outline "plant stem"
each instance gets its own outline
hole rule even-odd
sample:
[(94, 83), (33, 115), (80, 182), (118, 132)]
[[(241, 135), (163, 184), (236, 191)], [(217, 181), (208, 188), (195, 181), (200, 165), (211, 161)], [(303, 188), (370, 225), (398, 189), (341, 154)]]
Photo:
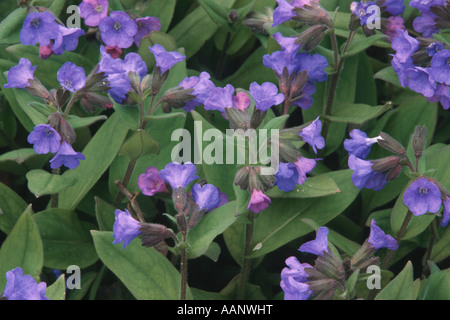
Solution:
[[(180, 296), (180, 300), (186, 300), (186, 296), (187, 278), (187, 267), (188, 269), (187, 262), (187, 249), (184, 247), (181, 252), (181, 259), (180, 263), (181, 275)], [(184, 243), (186, 243), (186, 232), (182, 232), (183, 240)]]
[(423, 263), (423, 267), (422, 276), (425, 277), (425, 276), (429, 271), (429, 266), (427, 262), (431, 259), (431, 255), (435, 240), (437, 237), (437, 230), (436, 221), (434, 218), (430, 225), (430, 232), (431, 230), (429, 242), (425, 256), (425, 259)]
[(226, 53), (229, 43), (231, 37), (231, 33), (229, 32), (227, 32), (227, 33), (224, 46), (217, 66), (217, 79), (222, 80), (223, 68), (225, 61), (226, 57)]
[(74, 103), (78, 97), (78, 91), (74, 93), (68, 103), (65, 109), (64, 114), (67, 115), (68, 115), (69, 112)]
[[(51, 208), (57, 208), (58, 206), (58, 193), (55, 193), (51, 195)], [(58, 175), (60, 174), (60, 168), (55, 168), (57, 169), (53, 169), (53, 174)]]
[(253, 240), (254, 218), (254, 212), (249, 212), (247, 216), (249, 221), (246, 225), (245, 236), (245, 245), (243, 261), (240, 276), (240, 283), (239, 290), (237, 294), (237, 299), (240, 300), (244, 299), (246, 290), (246, 287), (248, 280), (251, 268), (251, 260), (249, 257), (251, 253), (251, 247)]
[[(331, 115), (337, 86), (339, 78), (345, 59), (345, 57), (338, 57), (338, 50), (336, 36), (334, 32), (330, 33), (332, 46), (334, 53), (335, 69), (335, 73), (331, 77), (327, 101), (325, 106), (324, 115), (328, 116)], [(323, 124), (322, 136), (326, 139), (328, 134), (330, 123), (329, 119), (324, 119)], [(351, 31), (343, 49), (342, 54), (343, 54), (347, 51), (350, 44), (355, 34), (355, 31)]]
[[(122, 185), (125, 187), (127, 187), (129, 182), (137, 160), (130, 160), (123, 179), (122, 181)], [(119, 190), (118, 192), (113, 203), (113, 206), (117, 207), (120, 203), (124, 196)]]

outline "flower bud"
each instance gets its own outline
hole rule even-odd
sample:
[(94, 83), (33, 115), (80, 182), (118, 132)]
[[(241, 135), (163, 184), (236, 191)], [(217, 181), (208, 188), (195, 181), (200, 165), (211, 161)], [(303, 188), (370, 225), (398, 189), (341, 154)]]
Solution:
[(240, 186), (240, 187), (242, 190), (246, 190), (248, 189), (249, 179), (250, 166), (245, 166), (237, 171), (237, 172), (234, 179), (234, 184)]
[(57, 90), (53, 92), (51, 91), (57, 104), (59, 108), (60, 108), (65, 105), (70, 96), (70, 91), (66, 90), (65, 88), (61, 86)]
[(140, 95), (141, 91), (141, 87), (140, 84), (141, 80), (139, 75), (135, 72), (131, 71), (128, 73), (128, 77), (130, 80), (131, 88), (133, 89), (136, 94)]
[(420, 158), (421, 157), (426, 145), (427, 139), (427, 128), (426, 126), (420, 127), (421, 126), (416, 126), (415, 131), (413, 135), (413, 148), (416, 158)]
[(273, 187), (275, 182), (275, 176), (273, 175), (261, 175), (261, 168), (256, 166), (255, 171), (257, 173), (260, 183), (261, 181), (262, 186), (261, 190), (267, 190)]
[(270, 28), (272, 23), (271, 21), (273, 13), (274, 12), (268, 12), (265, 14), (260, 13), (255, 11), (251, 11), (247, 16), (247, 17), (242, 23), (246, 26), (251, 29), (252, 32), (259, 33), (267, 33), (267, 28)]
[(309, 51), (313, 49), (320, 43), (323, 38), (325, 31), (329, 29), (328, 28), (327, 26), (318, 24), (310, 27), (303, 32), (297, 36), (297, 40), (294, 42), (297, 44), (301, 44), (301, 48), (306, 51)]
[(155, 95), (159, 92), (167, 78), (170, 70), (165, 71), (162, 75), (161, 72), (160, 67), (155, 67), (153, 74), (151, 86), (152, 90), (152, 94)]
[(252, 113), (250, 121), (250, 127), (255, 129), (258, 128), (264, 119), (267, 113), (267, 111), (262, 112), (261, 110), (255, 108)]
[(182, 187), (178, 187), (173, 190), (172, 195), (173, 202), (177, 212), (181, 213), (186, 214), (188, 204), (187, 202), (187, 198), (186, 189)]
[(81, 94), (81, 98), (80, 102), (83, 107), (89, 112), (94, 112), (97, 107), (99, 107), (103, 109), (108, 109), (113, 107), (113, 103), (110, 101), (108, 97), (99, 94), (94, 92), (82, 92)]
[(186, 102), (195, 99), (195, 96), (190, 93), (192, 93), (194, 89), (192, 88), (184, 89), (181, 87), (176, 87), (168, 90), (167, 90), (161, 98), (160, 101), (165, 103), (172, 108), (180, 108), (184, 106)]
[(398, 165), (401, 162), (402, 158), (397, 156), (389, 156), (384, 158), (375, 160), (371, 160), (372, 164), (371, 168), (373, 171), (380, 172), (386, 172), (392, 169)]
[(400, 174), (403, 168), (402, 164), (399, 163), (393, 168), (386, 173), (386, 181), (390, 181), (396, 179)]
[(156, 245), (163, 241), (167, 238), (171, 237), (171, 233), (166, 226), (160, 224), (150, 223), (141, 223), (139, 230), (141, 232), (140, 236), (142, 240), (142, 246), (147, 247), (151, 247)]
[(291, 84), (290, 91), (290, 96), (291, 102), (292, 102), (301, 97), (303, 93), (303, 90), (309, 78), (309, 77), (306, 70), (304, 70), (296, 74), (296, 76), (294, 80)]
[(247, 111), (243, 111), (239, 109), (235, 108), (225, 108), (225, 113), (227, 118), (230, 122), (230, 127), (233, 129), (241, 129), (245, 131), (250, 128), (250, 117)]
[(239, 15), (237, 11), (235, 9), (231, 9), (233, 10), (230, 10), (228, 14), (228, 18), (229, 22), (234, 23), (239, 19)]
[(280, 157), (286, 161), (287, 162), (293, 163), (297, 161), (302, 155), (298, 149), (290, 142), (286, 140), (280, 138), (279, 141), (279, 151)]
[(357, 15), (353, 14), (351, 14), (349, 25), (349, 31), (356, 31), (361, 25), (360, 19)]
[(52, 99), (52, 97), (50, 93), (42, 84), (38, 79), (30, 79), (28, 80), (29, 84), (24, 88), (34, 96), (47, 100)]
[(187, 225), (187, 229), (189, 230), (196, 226), (203, 216), (205, 214), (206, 210), (204, 209), (200, 209), (200, 208), (197, 204), (193, 204), (193, 209)]
[(302, 7), (294, 7), (293, 12), (297, 15), (291, 19), (293, 20), (307, 24), (313, 25), (318, 24), (324, 24), (330, 28), (334, 28), (329, 13), (322, 8), (318, 3), (314, 2), (310, 2), (310, 4), (306, 4)]
[(62, 141), (66, 141), (70, 144), (72, 144), (76, 139), (76, 134), (73, 128), (63, 116), (60, 112), (55, 112), (48, 117), (47, 122), (50, 126), (54, 128), (60, 135)]
[(406, 154), (405, 148), (396, 140), (387, 134), (383, 132), (380, 132), (379, 136), (382, 138), (377, 140), (378, 144), (382, 147), (396, 154), (405, 156)]
[(188, 229), (186, 220), (186, 216), (184, 214), (180, 213), (178, 213), (175, 217), (176, 219), (178, 228), (181, 233), (186, 233)]

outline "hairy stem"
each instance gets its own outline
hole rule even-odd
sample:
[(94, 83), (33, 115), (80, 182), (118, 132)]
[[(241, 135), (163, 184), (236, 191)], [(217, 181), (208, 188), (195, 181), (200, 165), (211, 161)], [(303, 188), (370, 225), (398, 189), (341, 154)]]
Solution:
[(248, 280), (251, 268), (251, 260), (249, 257), (251, 253), (252, 248), (251, 247), (253, 240), (254, 218), (254, 212), (249, 212), (247, 217), (249, 221), (246, 225), (245, 236), (245, 247), (243, 261), (240, 276), (240, 281), (239, 290), (237, 294), (237, 299), (240, 300), (244, 299), (245, 295), (246, 287)]
[[(57, 208), (58, 206), (58, 193), (55, 193), (51, 195), (51, 208)], [(53, 169), (52, 173), (56, 175), (59, 175), (60, 173), (60, 168), (55, 168), (57, 169)]]
[[(188, 261), (187, 260), (187, 250), (184, 246), (181, 252), (181, 259), (180, 264), (181, 274), (180, 295), (180, 300), (186, 300), (187, 276)], [(183, 240), (184, 244), (186, 241), (186, 236), (187, 236), (186, 232), (182, 232)]]

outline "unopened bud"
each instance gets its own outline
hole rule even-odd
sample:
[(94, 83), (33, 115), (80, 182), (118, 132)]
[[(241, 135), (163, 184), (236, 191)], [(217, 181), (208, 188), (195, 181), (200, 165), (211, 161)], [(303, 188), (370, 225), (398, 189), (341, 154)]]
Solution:
[(234, 184), (240, 186), (241, 189), (243, 190), (247, 190), (248, 186), (249, 177), (250, 167), (246, 166), (237, 171), (237, 172), (234, 179)]
[(34, 96), (47, 100), (51, 99), (51, 95), (50, 93), (42, 84), (38, 79), (30, 79), (28, 80), (29, 84), (24, 88)]
[(312, 26), (307, 29), (297, 36), (297, 41), (296, 39), (295, 43), (300, 44), (302, 49), (306, 51), (309, 51), (313, 49), (320, 43), (323, 38), (325, 31), (328, 30), (328, 27), (324, 25), (318, 24), (313, 26)]
[(380, 132), (379, 137), (380, 135), (380, 139), (377, 140), (378, 144), (382, 147), (396, 154), (405, 156), (406, 154), (405, 148), (396, 140), (387, 134), (383, 132)]
[(131, 71), (128, 73), (128, 77), (130, 80), (131, 88), (133, 89), (136, 94), (140, 95), (141, 91), (141, 87), (140, 84), (141, 80), (139, 75), (135, 72)]
[(243, 111), (239, 109), (235, 108), (225, 108), (225, 114), (230, 123), (230, 124), (231, 129), (241, 129), (245, 131), (246, 130), (250, 128), (250, 117), (247, 111)]
[(186, 233), (188, 229), (186, 220), (186, 216), (184, 214), (180, 213), (178, 213), (175, 217), (176, 219), (178, 228), (181, 233)]
[(420, 158), (421, 157), (426, 145), (427, 139), (427, 134), (428, 134), (426, 126), (420, 127), (421, 126), (416, 126), (415, 131), (413, 135), (413, 148), (416, 158)]
[(142, 246), (147, 247), (151, 247), (156, 245), (163, 241), (171, 236), (171, 231), (170, 233), (166, 226), (160, 224), (150, 223), (141, 223), (139, 231), (141, 232), (140, 236), (142, 240)]
[(349, 31), (356, 31), (361, 25), (360, 19), (357, 15), (353, 14), (351, 14), (350, 18), (349, 27)]
[(402, 164), (397, 164), (396, 166), (387, 172), (386, 176), (386, 180), (389, 181), (396, 179), (400, 174), (403, 168)]
[(60, 135), (62, 140), (67, 142), (71, 144), (76, 140), (76, 134), (73, 128), (63, 116), (60, 112), (55, 112), (48, 116), (47, 123), (57, 131)]
[(308, 81), (309, 77), (306, 70), (304, 70), (299, 73), (297, 73), (295, 78), (291, 85), (290, 92), (290, 98), (291, 102), (292, 102), (300, 98), (303, 94), (303, 90)]
[(402, 158), (397, 156), (389, 156), (381, 159), (371, 160), (372, 164), (371, 168), (373, 171), (380, 172), (386, 172), (392, 169), (398, 165), (402, 160)]
[(229, 11), (228, 15), (228, 19), (231, 23), (235, 23), (238, 20), (239, 16), (238, 12), (234, 9), (233, 9)]
[(162, 75), (161, 72), (160, 67), (155, 67), (153, 74), (151, 86), (153, 95), (155, 95), (159, 92), (167, 78), (170, 70), (165, 71)]
[(310, 4), (307, 4), (302, 7), (294, 7), (293, 12), (297, 15), (291, 19), (297, 21), (312, 25), (319, 24), (324, 24), (330, 28), (334, 28), (329, 13), (322, 8), (318, 3), (314, 2), (310, 2)]
[(280, 138), (279, 141), (279, 151), (280, 157), (286, 161), (287, 162), (293, 163), (297, 161), (302, 155), (298, 149), (290, 142), (286, 140)]
[(187, 225), (188, 230), (189, 230), (196, 226), (203, 216), (206, 211), (207, 210), (203, 209), (201, 210), (199, 206), (196, 204), (193, 205), (193, 210), (189, 219), (189, 221)]
[(194, 89), (190, 88), (186, 89), (184, 89), (181, 87), (176, 87), (168, 90), (167, 90), (161, 98), (161, 102), (165, 102), (168, 105), (173, 108), (180, 108), (184, 106), (186, 102), (195, 99), (195, 96), (190, 93), (192, 93)]
[(148, 74), (142, 78), (141, 82), (140, 87), (141, 92), (145, 92), (144, 93), (151, 88), (152, 79), (152, 75), (150, 74)]
[(267, 111), (262, 112), (261, 110), (255, 108), (252, 113), (250, 121), (250, 127), (254, 129), (258, 128), (264, 119), (267, 113)]
[(261, 168), (256, 166), (255, 171), (258, 175), (259, 180), (262, 184), (262, 186), (261, 190), (267, 190), (273, 187), (275, 182), (275, 176), (273, 175), (261, 175)]
[(255, 167), (250, 167), (248, 183), (248, 190), (249, 190), (251, 194), (253, 190), (262, 190), (264, 189), (261, 181), (259, 178), (259, 176), (256, 172), (254, 168)]
[(53, 92), (51, 91), (57, 104), (59, 108), (60, 108), (65, 105), (70, 96), (70, 91), (66, 90), (64, 87), (60, 86), (57, 90)]
[(186, 189), (182, 187), (178, 187), (173, 190), (172, 195), (173, 202), (177, 212), (186, 214), (187, 200), (187, 198)]
[(94, 112), (97, 107), (99, 107), (103, 109), (108, 109), (113, 107), (113, 104), (108, 97), (102, 95), (97, 93), (91, 92), (82, 92), (81, 94), (81, 98), (80, 102), (83, 107), (89, 112)]
[(271, 27), (272, 24), (272, 20), (273, 12), (268, 12), (265, 14), (260, 13), (255, 11), (250, 11), (250, 12), (247, 16), (247, 18), (241, 23), (243, 24), (249, 28), (250, 28), (252, 32), (259, 33), (267, 33), (267, 29)]

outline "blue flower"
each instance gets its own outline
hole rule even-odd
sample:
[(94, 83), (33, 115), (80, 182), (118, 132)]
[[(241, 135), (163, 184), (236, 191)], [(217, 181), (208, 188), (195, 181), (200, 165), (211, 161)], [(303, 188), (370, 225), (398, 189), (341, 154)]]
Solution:
[(313, 149), (316, 154), (317, 154), (317, 149), (321, 149), (324, 148), (325, 144), (325, 139), (321, 136), (321, 132), (322, 124), (318, 116), (311, 124), (304, 128), (302, 130), (299, 134), (305, 142), (307, 142)]
[(101, 20), (107, 16), (108, 12), (108, 0), (83, 0), (81, 4), (79, 5), (79, 9), (80, 17), (84, 19), (84, 23), (88, 26), (94, 27), (98, 26)]
[(278, 4), (277, 8), (274, 10), (273, 15), (273, 22), (272, 27), (274, 27), (283, 23), (289, 20), (295, 16), (295, 14), (293, 11), (294, 7), (289, 3), (285, 0), (276, 0)]
[(192, 93), (196, 98), (192, 100), (187, 101), (184, 106), (183, 109), (188, 112), (193, 111), (195, 107), (200, 105), (204, 105), (210, 94), (214, 90), (215, 86), (210, 79), (210, 75), (206, 72), (201, 72), (199, 76), (193, 76), (184, 78), (178, 85), (184, 89), (188, 89), (190, 88), (194, 89)]
[(18, 267), (10, 271), (6, 272), (6, 284), (3, 296), (7, 298), (7, 300), (50, 300), (45, 295), (47, 286), (45, 282), (37, 283), (31, 275), (23, 275), (23, 269)]
[(255, 213), (259, 213), (261, 211), (266, 209), (269, 205), (270, 202), (271, 204), (271, 199), (266, 195), (265, 195), (263, 191), (257, 189), (253, 189), (247, 208), (248, 209)]
[(156, 62), (156, 66), (160, 68), (160, 73), (162, 74), (173, 67), (176, 63), (183, 61), (186, 57), (181, 54), (180, 53), (175, 51), (167, 52), (164, 47), (158, 44), (156, 44), (152, 46), (154, 47), (148, 47), (149, 51), (154, 55)]
[(431, 66), (429, 69), (429, 73), (433, 80), (440, 83), (445, 83), (446, 85), (450, 85), (450, 50), (442, 50), (435, 54), (431, 60)]
[(275, 182), (279, 189), (286, 192), (292, 191), (295, 187), (297, 183), (298, 179), (298, 172), (296, 168), (293, 164), (280, 162), (278, 168), (276, 175), (275, 173), (276, 182)]
[(372, 16), (372, 12), (368, 12), (367, 10), (372, 6), (376, 5), (377, 4), (373, 1), (370, 1), (366, 2), (353, 2), (351, 5), (351, 9), (352, 13), (356, 15), (360, 20), (360, 23), (362, 26), (367, 24), (367, 22), (368, 18)]
[(131, 19), (127, 13), (120, 11), (112, 11), (109, 16), (103, 18), (100, 22), (98, 26), (101, 36), (102, 41), (108, 46), (115, 47), (123, 48), (127, 48), (131, 46), (134, 41), (134, 37), (136, 34), (138, 29), (136, 23)]
[(24, 88), (29, 85), (29, 80), (34, 78), (34, 73), (37, 67), (38, 66), (32, 66), (30, 60), (25, 58), (21, 58), (18, 65), (15, 66), (10, 69), (7, 74), (7, 83), (3, 86), (6, 88)]
[(217, 87), (213, 89), (209, 96), (206, 100), (204, 104), (204, 110), (215, 110), (225, 112), (225, 108), (233, 108), (234, 104), (233, 103), (233, 98), (235, 89), (231, 84), (227, 84), (224, 88), (220, 87)]
[(391, 44), (393, 49), (393, 50), (397, 51), (395, 55), (400, 63), (405, 63), (409, 59), (410, 59), (412, 54), (419, 48), (419, 41), (413, 37), (409, 36), (408, 31), (399, 29), (397, 31), (397, 35), (393, 40)]
[(405, 7), (402, 0), (386, 0), (383, 5), (385, 7), (385, 11), (386, 11), (395, 16), (401, 15), (405, 9)]
[(443, 201), (443, 205), (444, 209), (443, 210), (443, 214), (440, 225), (443, 227), (447, 226), (450, 220), (450, 197), (447, 195)]
[(295, 55), (298, 51), (300, 49), (301, 45), (295, 43), (297, 39), (296, 37), (283, 37), (281, 33), (279, 32), (273, 34), (273, 38), (279, 43), (283, 51), (290, 55)]
[(312, 266), (306, 263), (300, 263), (294, 256), (287, 258), (285, 262), (288, 267), (283, 268), (281, 275), (281, 280), (280, 285), (284, 293), (284, 300), (306, 300), (312, 295), (312, 291), (307, 283), (308, 273), (304, 270), (307, 268), (312, 268)]
[(344, 144), (344, 148), (350, 153), (361, 159), (365, 159), (369, 153), (371, 149), (371, 145), (377, 142), (380, 137), (368, 138), (367, 134), (359, 129), (353, 129), (350, 133), (351, 139), (345, 139)]
[(182, 164), (174, 162), (170, 162), (172, 163), (167, 164), (164, 169), (159, 172), (159, 176), (166, 182), (170, 184), (173, 189), (180, 188), (178, 187), (186, 188), (190, 183), (196, 179), (198, 179), (198, 175), (195, 175), (196, 171), (196, 167), (193, 163), (189, 162)]
[(146, 16), (148, 17), (140, 18), (136, 18), (135, 22), (137, 26), (137, 32), (135, 36), (134, 35), (134, 40), (135, 44), (139, 47), (141, 41), (144, 37), (148, 35), (153, 31), (160, 31), (161, 27), (161, 25), (160, 20), (156, 17), (152, 17)]
[(123, 246), (122, 249), (125, 249), (131, 242), (134, 239), (141, 233), (140, 228), (140, 223), (131, 216), (127, 209), (125, 209), (125, 212), (119, 209), (115, 209), (115, 221), (113, 227), (113, 235), (114, 239), (113, 244), (117, 244), (123, 242)]
[(387, 248), (391, 250), (397, 250), (398, 246), (397, 242), (391, 235), (387, 235), (381, 228), (376, 225), (376, 221), (372, 218), (371, 225), (370, 234), (368, 240), (368, 241), (372, 247), (376, 249)]
[(81, 67), (76, 66), (73, 62), (65, 62), (59, 70), (57, 74), (57, 79), (61, 85), (66, 89), (72, 92), (79, 90), (85, 86), (86, 81), (86, 77), (85, 70)]
[(150, 167), (146, 169), (144, 174), (139, 175), (137, 182), (137, 185), (144, 195), (153, 196), (155, 193), (167, 191), (164, 181), (160, 177), (158, 173), (158, 169), (155, 167)]
[(355, 155), (351, 154), (349, 155), (348, 164), (349, 168), (354, 171), (352, 175), (352, 181), (354, 185), (360, 189), (364, 188), (373, 189), (374, 191), (378, 191), (382, 189), (387, 184), (386, 178), (386, 174), (380, 172), (376, 172), (371, 169), (373, 163), (370, 161), (357, 158)]
[(199, 206), (200, 210), (210, 211), (218, 206), (220, 202), (220, 197), (219, 190), (214, 185), (210, 184), (201, 185), (199, 184), (194, 184), (192, 188), (192, 195), (195, 203)]
[(75, 50), (78, 44), (78, 38), (85, 34), (84, 30), (77, 28), (67, 28), (58, 24), (59, 30), (58, 35), (54, 42), (52, 46), (52, 52), (56, 55), (62, 55), (66, 51), (71, 51)]
[(428, 212), (437, 213), (440, 209), (442, 203), (440, 190), (435, 184), (427, 179), (422, 177), (412, 182), (411, 184), (404, 193), (403, 198), (404, 203), (415, 216), (423, 215)]
[(323, 252), (328, 252), (328, 235), (329, 231), (327, 227), (320, 227), (317, 231), (316, 238), (301, 245), (299, 249), (298, 250), (302, 252), (306, 252), (311, 253), (317, 255), (323, 255)]
[(79, 160), (85, 160), (85, 156), (80, 152), (75, 152), (69, 143), (65, 141), (63, 141), (60, 146), (56, 154), (50, 161), (50, 167), (53, 169), (59, 168), (63, 165), (70, 169), (75, 169), (79, 164)]
[(314, 159), (310, 159), (303, 157), (299, 157), (296, 162), (293, 163), (296, 169), (298, 174), (298, 178), (297, 183), (298, 185), (302, 185), (306, 180), (307, 179), (306, 174), (311, 172), (315, 167), (317, 163)]
[(50, 152), (55, 154), (59, 150), (61, 138), (58, 132), (48, 124), (41, 124), (34, 127), (32, 132), (29, 134), (27, 139), (28, 143), (33, 144), (34, 151), (38, 154), (46, 154)]
[(296, 69), (298, 73), (299, 72), (306, 70), (310, 81), (316, 81), (321, 82), (327, 80), (327, 74), (325, 69), (328, 65), (327, 59), (323, 56), (319, 54), (312, 55), (308, 53), (303, 52), (296, 55), (295, 58)]
[(59, 29), (58, 25), (55, 21), (55, 16), (51, 12), (46, 11), (42, 12), (33, 12), (27, 15), (27, 16), (24, 20), (22, 29), (20, 33), (20, 40), (23, 45), (34, 45), (38, 43), (42, 46), (46, 46), (50, 44), (52, 39), (53, 40), (58, 37)]
[(279, 104), (284, 101), (284, 96), (282, 93), (278, 93), (278, 87), (272, 83), (268, 82), (265, 82), (260, 85), (256, 82), (252, 82), (250, 85), (249, 91), (254, 100), (255, 104), (255, 108), (263, 112), (267, 111), (271, 107)]

